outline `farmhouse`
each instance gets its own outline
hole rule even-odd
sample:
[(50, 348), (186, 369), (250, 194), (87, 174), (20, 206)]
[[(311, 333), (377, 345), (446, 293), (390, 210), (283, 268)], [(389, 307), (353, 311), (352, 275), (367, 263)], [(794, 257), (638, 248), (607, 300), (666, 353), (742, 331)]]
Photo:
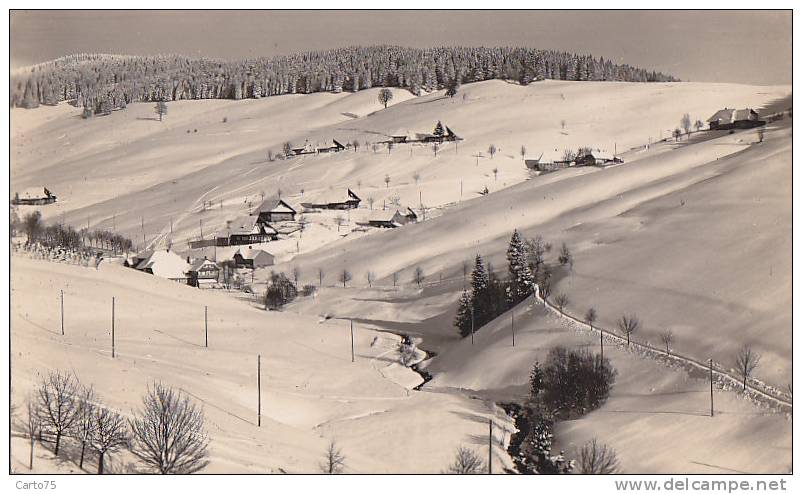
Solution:
[(305, 203), (301, 203), (302, 206), (309, 209), (329, 209), (342, 210), (358, 208), (361, 200), (351, 189), (347, 189), (347, 193), (345, 197), (341, 196), (321, 197), (315, 202)]
[(329, 147), (317, 148), (318, 153), (339, 152), (345, 150), (345, 146), (340, 143), (336, 140), (333, 140), (333, 145)]
[(410, 208), (408, 207), (405, 209), (392, 208), (387, 210), (374, 212), (368, 219), (367, 226), (382, 228), (395, 228), (410, 223), (417, 222), (419, 216)]
[(562, 153), (556, 149), (542, 153), (538, 158), (532, 159), (525, 159), (525, 163), (528, 169), (544, 172), (554, 171), (558, 169), (567, 167), (572, 165), (572, 161), (564, 158)]
[(20, 205), (44, 205), (56, 202), (56, 196), (51, 193), (46, 187), (41, 186), (27, 189), (17, 193), (16, 192), (11, 204)]
[(278, 239), (278, 233), (271, 225), (257, 221), (259, 217), (253, 216), (245, 216), (237, 219), (231, 222), (228, 227), (217, 235), (217, 246), (239, 245), (268, 242)]
[(254, 269), (273, 265), (275, 259), (273, 255), (268, 252), (261, 249), (254, 249), (250, 246), (246, 249), (239, 248), (233, 256), (233, 259), (237, 268), (247, 268)]
[(614, 163), (623, 163), (623, 160), (606, 151), (596, 149), (585, 153), (581, 156), (577, 156), (575, 159), (576, 166), (589, 166), (604, 165)]
[(139, 262), (133, 266), (135, 269), (164, 278), (179, 282), (186, 283), (188, 278), (189, 265), (183, 258), (168, 250), (155, 250), (137, 254), (136, 258)]
[(204, 257), (203, 259), (197, 259), (190, 263), (190, 268), (188, 272), (188, 284), (192, 286), (200, 287), (218, 282), (220, 270), (216, 263)]
[(725, 108), (718, 111), (712, 116), (708, 120), (710, 130), (723, 130), (737, 128), (742, 129), (760, 126), (765, 124), (765, 121), (761, 121), (757, 112), (750, 108), (740, 109), (740, 110)]
[(261, 223), (268, 224), (273, 222), (290, 221), (294, 221), (297, 213), (288, 203), (280, 199), (269, 199), (262, 202), (260, 205), (252, 214), (258, 216), (258, 222)]

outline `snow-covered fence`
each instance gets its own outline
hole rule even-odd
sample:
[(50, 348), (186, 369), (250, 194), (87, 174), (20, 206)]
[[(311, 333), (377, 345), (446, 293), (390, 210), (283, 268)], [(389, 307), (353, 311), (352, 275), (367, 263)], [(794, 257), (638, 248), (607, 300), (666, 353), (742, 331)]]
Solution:
[[(638, 342), (631, 339), (628, 345), (626, 336), (622, 336), (611, 330), (602, 328), (597, 325), (592, 326), (585, 322), (560, 310), (540, 294), (539, 286), (534, 285), (534, 298), (555, 315), (562, 320), (567, 321), (569, 325), (581, 330), (594, 333), (601, 333), (606, 341), (618, 344), (619, 348), (624, 348), (631, 352), (639, 353), (646, 357), (663, 362), (668, 365), (678, 365), (690, 372), (709, 372), (710, 366), (709, 362), (702, 362), (693, 358), (675, 353), (667, 354), (664, 350), (653, 346), (646, 342)], [(790, 414), (792, 410), (792, 401), (789, 395), (754, 378), (747, 379), (749, 385), (745, 393), (749, 399), (762, 405)], [(712, 365), (715, 384), (720, 390), (736, 390), (742, 387), (743, 378), (713, 361)]]

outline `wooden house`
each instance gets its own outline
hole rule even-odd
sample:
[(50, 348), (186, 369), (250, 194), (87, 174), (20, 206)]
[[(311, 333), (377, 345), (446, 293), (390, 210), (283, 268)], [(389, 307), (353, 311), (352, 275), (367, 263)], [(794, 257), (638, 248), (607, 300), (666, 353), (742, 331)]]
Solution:
[(57, 197), (50, 192), (47, 188), (42, 186), (43, 187), (35, 187), (26, 189), (20, 192), (15, 193), (14, 197), (11, 202), (15, 205), (44, 205), (56, 202)]
[(236, 267), (241, 268), (246, 268), (255, 269), (274, 265), (275, 257), (268, 252), (261, 249), (255, 249), (250, 246), (246, 249), (241, 248), (232, 256)]
[(267, 224), (275, 222), (288, 221), (294, 221), (297, 213), (288, 203), (280, 199), (267, 199), (260, 204), (260, 206), (251, 214), (258, 216), (258, 222)]
[[(199, 287), (206, 285), (217, 283), (219, 279), (220, 269), (214, 262), (204, 257), (203, 259), (197, 259), (190, 263), (190, 267), (188, 273), (188, 285)], [(187, 260), (189, 263), (189, 258)]]
[(351, 189), (347, 189), (347, 193), (344, 197), (328, 196), (318, 198), (315, 202), (301, 203), (302, 206), (309, 209), (329, 209), (342, 210), (358, 208), (361, 200)]
[(577, 156), (574, 161), (576, 166), (601, 166), (616, 163), (623, 163), (623, 159), (619, 158), (608, 152), (596, 149), (586, 153), (581, 156)]
[(392, 208), (381, 211), (377, 211), (371, 214), (366, 225), (379, 228), (395, 228), (410, 223), (415, 223), (418, 219), (417, 215), (410, 207), (404, 208)]
[(231, 222), (228, 228), (224, 232), (224, 236), (218, 235), (218, 245), (220, 245), (219, 238), (225, 238), (229, 239), (225, 245), (240, 245), (269, 242), (278, 239), (278, 233), (271, 225), (257, 221), (259, 217), (253, 216), (249, 216), (240, 218)]

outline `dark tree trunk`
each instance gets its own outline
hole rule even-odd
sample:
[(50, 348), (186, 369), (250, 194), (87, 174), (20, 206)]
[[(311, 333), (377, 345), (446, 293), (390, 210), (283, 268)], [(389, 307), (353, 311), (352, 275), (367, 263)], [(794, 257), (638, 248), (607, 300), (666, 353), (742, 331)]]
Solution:
[(99, 474), (103, 474), (104, 472), (104, 453), (99, 451), (98, 456), (98, 468), (97, 473)]
[(60, 444), (61, 434), (60, 432), (57, 432), (56, 435), (55, 443), (54, 454), (56, 457), (58, 456)]
[(29, 468), (31, 471), (33, 467), (34, 447), (35, 442), (33, 437), (32, 435), (30, 442), (30, 451), (29, 464)]
[(82, 441), (81, 446), (81, 451), (79, 464), (79, 468), (83, 469), (83, 465), (85, 454), (85, 441)]

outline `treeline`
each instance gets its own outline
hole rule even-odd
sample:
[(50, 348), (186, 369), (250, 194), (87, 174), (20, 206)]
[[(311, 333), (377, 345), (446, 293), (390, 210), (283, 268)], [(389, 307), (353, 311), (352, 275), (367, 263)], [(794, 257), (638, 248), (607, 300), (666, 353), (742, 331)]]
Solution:
[(10, 106), (28, 108), (68, 101), (97, 113), (106, 113), (138, 101), (170, 101), (186, 99), (241, 99), (300, 93), (355, 91), (379, 86), (404, 88), (415, 94), (445, 88), (450, 85), (496, 79), (515, 80), (524, 85), (536, 80), (547, 79), (586, 81), (664, 82), (678, 80), (669, 75), (587, 55), (519, 47), (441, 47), (421, 49), (397, 46), (350, 47), (239, 61), (228, 61), (172, 55), (146, 56), (127, 56), (100, 54), (72, 55), (37, 65), (11, 75)]
[(12, 211), (10, 221), (10, 226), (12, 238), (19, 232), (25, 233), (29, 245), (37, 243), (49, 248), (61, 248), (78, 252), (87, 250), (91, 247), (98, 249), (104, 249), (117, 254), (130, 252), (134, 247), (133, 241), (117, 233), (104, 230), (97, 230), (91, 231), (86, 229), (76, 230), (72, 226), (57, 224), (45, 225), (41, 218), (41, 213), (37, 211), (29, 213), (21, 219)]

